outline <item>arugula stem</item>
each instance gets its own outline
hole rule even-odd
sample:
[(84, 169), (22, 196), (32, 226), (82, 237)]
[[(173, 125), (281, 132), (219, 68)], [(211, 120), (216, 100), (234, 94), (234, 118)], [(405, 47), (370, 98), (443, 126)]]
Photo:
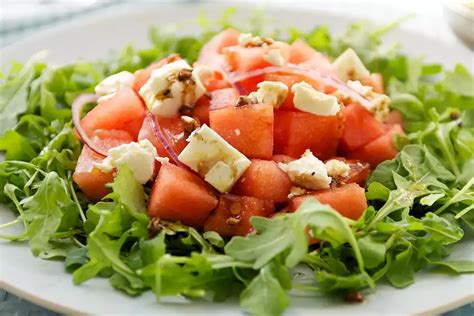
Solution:
[(323, 261), (309, 254), (306, 254), (302, 260), (303, 263), (305, 263), (314, 268), (315, 266), (330, 271), (331, 269), (331, 267)]
[(387, 250), (391, 248), (393, 244), (396, 240), (398, 238), (398, 234), (400, 233), (395, 233), (393, 234), (389, 237), (385, 243), (385, 247)]
[(353, 225), (358, 222), (349, 218), (346, 218), (345, 216), (344, 220), (349, 224), (347, 225)]
[(74, 236), (74, 235), (82, 232), (82, 230), (76, 229), (77, 230), (73, 230), (65, 232), (61, 232), (54, 234), (54, 238), (58, 238), (60, 239), (69, 237)]
[(460, 218), (466, 214), (471, 210), (474, 209), (474, 204), (472, 205), (471, 205), (463, 210), (457, 214), (455, 215), (455, 219), (459, 219)]
[(27, 189), (28, 194), (27, 192), (28, 195), (30, 191), (30, 186), (34, 181), (39, 173), (39, 172), (37, 169), (27, 182), (24, 186), (25, 191)]
[(68, 181), (68, 187), (71, 194), (79, 212), (81, 218), (84, 223), (87, 219), (81, 206), (74, 189), (73, 185), (71, 181)]
[[(234, 268), (252, 268), (254, 264), (242, 262), (222, 262), (224, 263), (220, 263), (212, 264), (212, 266), (215, 269)], [(212, 260), (208, 260), (210, 261), (212, 262)]]
[(321, 292), (321, 289), (317, 287), (304, 284), (298, 283), (292, 283), (292, 289), (300, 290), (302, 291), (317, 292)]
[(460, 173), (460, 171), (456, 162), (453, 157), (450, 153), (444, 141), (439, 128), (438, 128), (436, 132), (435, 133), (436, 139), (437, 137), (442, 152), (446, 159), (447, 159), (450, 166), (452, 170), (456, 177), (459, 177)]
[(45, 176), (46, 174), (47, 176), (47, 172), (44, 171), (39, 168), (35, 165), (31, 163), (22, 161), (14, 160), (10, 160), (6, 161), (10, 164), (11, 164), (35, 170)]
[(12, 241), (16, 241), (24, 239), (27, 239), (28, 237), (26, 233), (24, 233), (19, 235), (13, 236), (12, 236), (0, 234), (0, 239), (4, 239)]
[(442, 206), (435, 211), (434, 214), (438, 215), (446, 209), (452, 204), (457, 202), (457, 198), (462, 195), (468, 190), (469, 190), (472, 185), (474, 184), (474, 178), (473, 178), (447, 202)]
[(19, 215), (20, 214), (17, 218), (17, 219), (21, 219), (26, 231), (28, 228), (28, 223), (27, 221), (22, 219), (24, 214), (24, 211), (22, 207), (15, 194), (13, 194), (10, 198), (13, 202), (18, 211)]
[(384, 26), (378, 28), (373, 31), (368, 35), (372, 38), (379, 38), (388, 32), (399, 26), (401, 23), (407, 20), (414, 18), (417, 14), (413, 13), (402, 17)]
[(210, 253), (215, 253), (215, 251), (213, 247), (203, 239), (201, 235), (194, 229), (190, 229), (189, 231), (191, 236), (199, 243), (203, 250), (205, 250)]
[(83, 244), (73, 236), (71, 236), (71, 239), (73, 243), (82, 248), (86, 247), (87, 246)]
[(172, 263), (180, 264), (184, 264), (188, 262), (190, 259), (190, 257), (186, 257), (172, 256), (164, 255), (160, 260), (163, 264)]
[(237, 269), (237, 267), (232, 267), (233, 272), (235, 277), (247, 287), (248, 286), (250, 282), (241, 276)]
[(396, 205), (396, 203), (394, 203), (398, 200), (394, 200), (390, 201), (384, 205), (380, 209), (376, 214), (369, 224), (367, 226), (366, 230), (370, 230), (373, 229), (376, 224), (390, 213)]
[(12, 226), (21, 222), (22, 222), (22, 219), (19, 217), (18, 217), (14, 220), (0, 225), (0, 229), (2, 229), (7, 227)]

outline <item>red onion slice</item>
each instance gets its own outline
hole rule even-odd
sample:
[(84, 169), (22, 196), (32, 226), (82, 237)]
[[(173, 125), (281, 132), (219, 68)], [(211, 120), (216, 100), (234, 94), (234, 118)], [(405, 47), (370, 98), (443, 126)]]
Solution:
[(248, 93), (247, 89), (243, 87), (243, 85), (239, 82), (231, 82), (234, 88), (238, 91), (240, 95), (248, 95)]
[(232, 73), (228, 75), (229, 80), (235, 84), (236, 83), (246, 79), (269, 73), (285, 73), (302, 75), (317, 81), (321, 81), (328, 85), (343, 91), (350, 95), (354, 100), (356, 100), (366, 107), (371, 107), (372, 105), (368, 99), (367, 99), (357, 91), (348, 86), (343, 82), (338, 79), (326, 74), (320, 73), (319, 71), (308, 69), (293, 65), (289, 66), (276, 67), (272, 66), (243, 73)]
[(247, 89), (243, 87), (243, 85), (239, 82), (242, 80), (236, 81), (232, 81), (231, 78), (233, 74), (225, 69), (223, 67), (221, 72), (223, 75), (224, 79), (231, 83), (232, 86), (237, 90), (240, 95), (248, 95), (248, 93)]
[(155, 136), (167, 152), (170, 157), (176, 164), (177, 165), (182, 167), (189, 168), (181, 162), (178, 158), (178, 156), (172, 147), (169, 143), (162, 130), (159, 124), (155, 119), (153, 113), (149, 112), (148, 111), (146, 119), (150, 120), (154, 133)]
[(81, 119), (80, 117), (83, 107), (88, 104), (97, 102), (98, 96), (94, 94), (82, 94), (75, 98), (71, 106), (73, 123), (75, 128), (81, 139), (83, 143), (96, 153), (104, 157), (107, 157), (107, 152), (96, 146), (90, 138), (83, 129), (80, 123)]

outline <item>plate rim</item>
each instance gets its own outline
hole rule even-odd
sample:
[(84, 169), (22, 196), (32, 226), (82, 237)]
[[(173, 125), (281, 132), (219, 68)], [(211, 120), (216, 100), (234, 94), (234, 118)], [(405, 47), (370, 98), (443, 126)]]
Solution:
[[(43, 38), (53, 36), (56, 34), (65, 32), (69, 29), (90, 24), (95, 24), (98, 20), (112, 16), (118, 16), (126, 14), (126, 8), (132, 5), (123, 3), (109, 8), (107, 12), (94, 11), (90, 16), (79, 16), (70, 21), (61, 23), (34, 33), (30, 34), (17, 41), (0, 48), (0, 60), (5, 51), (15, 50), (31, 41), (37, 41)], [(38, 305), (56, 312), (67, 314), (82, 315), (87, 315), (83, 311), (67, 306), (57, 301), (53, 301), (36, 295), (25, 289), (20, 288), (4, 280), (0, 275), (0, 288), (4, 289), (9, 292), (21, 298)], [(457, 308), (470, 303), (474, 302), (474, 292), (438, 306), (434, 306), (417, 313), (419, 315), (427, 315), (443, 313)], [(180, 1), (164, 1), (163, 5), (171, 7), (181, 6), (196, 5), (195, 1), (178, 0)], [(230, 1), (226, 6), (235, 6), (241, 9), (247, 7), (253, 7), (248, 2), (244, 3), (237, 1)], [(327, 12), (332, 18), (345, 17), (343, 13)], [(402, 28), (402, 31), (424, 36), (424, 34), (415, 30)], [(136, 10), (133, 14), (139, 14), (145, 10), (147, 3), (143, 3), (143, 6)], [(310, 8), (312, 12), (321, 12), (326, 13), (325, 8)], [(1, 68), (9, 65), (12, 61), (0, 61)], [(292, 11), (302, 11), (304, 7), (296, 6)], [(448, 44), (444, 40), (440, 44)], [(225, 6), (221, 3), (220, 8)], [(207, 3), (202, 3), (209, 5), (211, 1)], [(377, 24), (381, 21), (375, 20)]]
[[(42, 307), (51, 310), (55, 312), (66, 314), (83, 315), (88, 315), (84, 312), (64, 305), (63, 304), (39, 297), (32, 294), (26, 290), (23, 290), (2, 280), (0, 280), (0, 287), (8, 292), (13, 294), (19, 297)], [(439, 306), (423, 310), (420, 312), (416, 313), (416, 315), (427, 315), (439, 314), (444, 313), (474, 302), (474, 294), (469, 294), (465, 296), (454, 300)], [(116, 289), (111, 288), (112, 291)]]
[(64, 314), (69, 315), (86, 315), (86, 313), (64, 305), (60, 303), (49, 300), (33, 294), (27, 290), (21, 289), (12, 284), (2, 280), (0, 280), (0, 288), (19, 297), (20, 298), (55, 312)]

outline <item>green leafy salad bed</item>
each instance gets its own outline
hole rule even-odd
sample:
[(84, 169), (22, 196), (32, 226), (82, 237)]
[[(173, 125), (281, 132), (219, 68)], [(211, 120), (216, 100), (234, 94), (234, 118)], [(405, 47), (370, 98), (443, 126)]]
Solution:
[[(291, 29), (266, 34), (256, 18), (243, 30), (291, 42), (302, 38), (315, 49), (334, 58), (350, 47), (355, 50), (369, 70), (383, 74), (386, 92), (391, 99), (391, 109), (402, 112), (406, 136), (397, 139), (401, 150), (395, 159), (383, 162), (371, 174), (366, 185), (366, 196), (370, 205), (358, 221), (346, 219), (330, 207), (314, 200), (306, 202), (295, 212), (269, 218), (253, 217), (251, 222), (257, 232), (244, 237), (223, 238), (215, 232), (203, 232), (177, 223), (151, 220), (145, 212), (149, 190), (136, 182), (128, 168), (120, 168), (111, 186), (112, 192), (96, 204), (89, 202), (72, 181), (72, 177), (82, 145), (73, 132), (70, 105), (79, 94), (93, 93), (95, 85), (109, 75), (125, 70), (133, 72), (175, 52), (192, 64), (196, 60), (201, 47), (218, 32), (229, 27), (239, 28), (231, 23), (231, 9), (219, 21), (210, 21), (201, 15), (199, 22), (203, 32), (198, 37), (180, 36), (153, 27), (150, 32), (151, 47), (138, 50), (129, 45), (109, 59), (95, 62), (79, 62), (54, 68), (35, 57), (24, 64), (12, 63), (9, 72), (2, 75), (0, 102), (0, 148), (6, 155), (0, 165), (0, 202), (19, 216), (12, 222), (0, 224), (0, 238), (28, 242), (33, 255), (46, 259), (62, 259), (75, 284), (81, 284), (94, 277), (107, 278), (112, 287), (134, 297), (151, 290), (159, 301), (164, 296), (180, 295), (190, 299), (222, 301), (232, 296), (240, 297), (241, 308), (253, 314), (279, 315), (289, 306), (289, 292), (317, 292), (358, 301), (376, 289), (378, 283), (386, 282), (399, 289), (415, 282), (416, 272), (422, 269), (460, 273), (474, 273), (474, 262), (466, 260), (451, 261), (448, 256), (450, 246), (461, 241), (466, 233), (474, 228), (474, 78), (464, 66), (458, 64), (452, 71), (437, 64), (425, 64), (421, 58), (404, 56), (396, 46), (383, 50), (381, 37), (399, 23), (378, 29), (367, 23), (353, 23), (342, 36), (333, 36), (325, 26), (318, 26), (308, 32)], [(304, 264), (313, 270), (314, 284), (300, 283), (292, 276)], [(2, 229), (20, 223), (24, 226), (24, 232), (15, 236), (5, 234)], [(306, 230), (308, 226), (320, 242), (309, 247)]]

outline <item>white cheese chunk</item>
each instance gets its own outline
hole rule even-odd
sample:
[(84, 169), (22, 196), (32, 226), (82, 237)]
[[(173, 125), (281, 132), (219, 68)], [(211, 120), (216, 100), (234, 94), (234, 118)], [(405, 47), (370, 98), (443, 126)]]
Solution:
[(378, 121), (383, 121), (389, 112), (389, 107), (391, 100), (387, 95), (383, 94), (376, 93), (371, 86), (367, 86), (363, 85), (360, 81), (350, 81), (350, 79), (347, 83), (348, 86), (362, 95), (370, 101), (370, 105), (367, 109), (372, 112)]
[(274, 49), (271, 49), (263, 55), (263, 59), (273, 66), (283, 66), (285, 63), (285, 59), (282, 54), (281, 49), (277, 48), (272, 48)]
[(148, 107), (153, 114), (166, 117), (178, 116), (180, 110), (183, 106), (192, 108), (197, 100), (206, 92), (205, 88), (201, 80), (203, 73), (201, 70), (192, 69), (190, 65), (184, 60), (179, 60), (165, 65), (160, 68), (153, 70), (149, 79), (142, 87), (139, 92)]
[(303, 81), (292, 86), (292, 91), (294, 94), (293, 100), (295, 108), (296, 108), (302, 111), (311, 113), (316, 115), (327, 116), (333, 116), (337, 114), (340, 110), (340, 106), (336, 97), (334, 96), (325, 94), (316, 90), (309, 84)]
[(331, 67), (342, 81), (353, 80), (361, 80), (370, 76), (370, 72), (366, 68), (358, 56), (353, 49), (349, 48), (341, 54), (332, 64)]
[(255, 99), (259, 103), (266, 103), (271, 105), (276, 108), (280, 107), (285, 100), (288, 92), (288, 87), (284, 84), (280, 82), (274, 81), (264, 81), (257, 84), (258, 90), (249, 94), (249, 97)]
[(216, 72), (211, 68), (207, 66), (200, 65), (193, 67), (193, 76), (195, 79), (198, 86), (197, 88), (199, 89), (203, 89), (205, 94), (205, 88), (209, 83), (211, 81), (215, 79), (216, 79)]
[(290, 189), (290, 192), (287, 197), (289, 198), (287, 199), (292, 199), (296, 197), (301, 196), (308, 194), (308, 192), (307, 190), (300, 187), (294, 186)]
[(327, 170), (328, 175), (331, 177), (339, 178), (343, 178), (348, 176), (350, 171), (350, 166), (346, 163), (340, 160), (335, 159), (331, 159), (325, 163), (325, 166)]
[(121, 145), (113, 148), (108, 151), (108, 156), (100, 163), (95, 163), (94, 166), (99, 169), (105, 172), (109, 172), (118, 167), (126, 165), (130, 168), (134, 177), (139, 184), (144, 184), (152, 178), (154, 170), (155, 158), (157, 154), (156, 148), (146, 139), (139, 142), (133, 142)]
[(305, 189), (312, 190), (317, 190), (329, 188), (332, 179), (328, 176), (326, 168), (324, 163), (312, 154), (311, 150), (306, 150), (300, 159), (292, 161), (288, 163), (279, 163), (278, 166), (287, 173), (291, 181), (295, 184)]
[(248, 158), (228, 143), (218, 134), (213, 130), (204, 124), (192, 133), (187, 140), (189, 143), (184, 149), (178, 157), (180, 161), (198, 173), (209, 183), (221, 192), (228, 192), (243, 173), (247, 169), (251, 162)]
[(250, 46), (261, 46), (263, 43), (262, 39), (258, 36), (253, 36), (253, 34), (251, 33), (241, 33), (238, 39), (238, 44), (241, 46), (247, 47)]
[[(363, 85), (359, 80), (355, 81), (349, 80), (346, 84), (350, 88), (366, 98), (369, 101), (361, 105), (366, 107), (369, 111), (373, 113), (376, 119), (382, 122), (385, 118), (389, 111), (389, 107), (391, 100), (387, 95), (383, 94), (376, 93), (371, 86), (367, 86)], [(345, 104), (356, 103), (360, 103), (349, 94), (341, 90), (337, 90), (332, 94), (335, 96), (342, 102)]]
[(158, 156), (154, 159), (157, 161), (161, 164), (168, 163), (169, 163), (169, 158), (167, 157), (160, 157)]
[(134, 82), (135, 78), (133, 74), (127, 71), (124, 71), (117, 73), (106, 78), (96, 85), (95, 90), (96, 93), (99, 97), (97, 102), (100, 103), (110, 98), (115, 95), (117, 91), (124, 87), (132, 87)]
[(266, 45), (270, 45), (274, 43), (274, 39), (266, 37), (263, 38), (259, 36), (255, 36), (254, 37), (252, 33), (241, 33), (238, 39), (238, 45), (245, 47), (257, 47)]
[(223, 161), (218, 161), (205, 175), (205, 181), (213, 185), (218, 191), (223, 192), (227, 192), (229, 189), (229, 183), (234, 183), (234, 177), (232, 168)]

